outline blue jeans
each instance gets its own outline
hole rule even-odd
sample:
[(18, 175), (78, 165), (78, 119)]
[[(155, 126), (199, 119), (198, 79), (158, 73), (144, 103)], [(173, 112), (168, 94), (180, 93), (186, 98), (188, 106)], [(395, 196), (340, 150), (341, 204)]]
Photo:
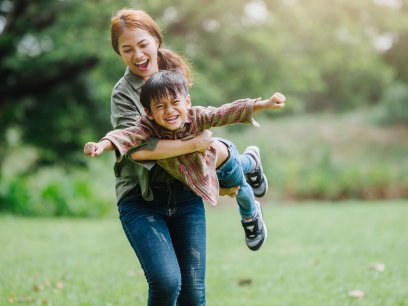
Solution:
[(163, 183), (150, 185), (154, 195), (154, 199), (151, 203), (146, 201), (141, 197), (140, 189), (136, 188), (119, 201), (118, 208), (121, 222), (127, 237), (138, 258), (143, 269), (149, 286), (148, 295), (148, 306), (178, 306), (194, 305), (198, 306), (205, 305), (206, 238), (206, 232), (205, 211), (202, 199), (193, 193), (189, 188), (177, 181), (169, 185)]
[(229, 157), (216, 171), (220, 186), (223, 187), (229, 187), (240, 186), (236, 200), (239, 206), (240, 214), (242, 218), (249, 218), (253, 217), (256, 211), (255, 200), (254, 194), (252, 188), (247, 182), (244, 176), (244, 173), (249, 173), (255, 166), (255, 161), (249, 156), (245, 154), (240, 154), (234, 144), (228, 140), (221, 138), (216, 138), (227, 146), (229, 153)]

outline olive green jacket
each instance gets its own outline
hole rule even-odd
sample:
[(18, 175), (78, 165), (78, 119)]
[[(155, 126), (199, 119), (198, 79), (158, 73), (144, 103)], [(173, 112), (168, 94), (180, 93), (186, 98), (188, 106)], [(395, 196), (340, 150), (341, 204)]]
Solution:
[[(114, 129), (121, 129), (136, 125), (142, 115), (146, 115), (140, 101), (140, 91), (143, 84), (143, 80), (134, 74), (127, 67), (125, 73), (113, 88), (111, 99), (111, 123)], [(116, 179), (116, 196), (118, 201), (128, 192), (139, 184), (144, 199), (150, 201), (154, 198), (149, 187), (149, 181), (170, 181), (174, 179), (162, 169), (153, 161), (139, 162), (135, 162), (125, 158), (114, 165), (114, 171)], [(155, 138), (151, 138), (139, 148), (150, 150), (154, 150), (159, 139)]]

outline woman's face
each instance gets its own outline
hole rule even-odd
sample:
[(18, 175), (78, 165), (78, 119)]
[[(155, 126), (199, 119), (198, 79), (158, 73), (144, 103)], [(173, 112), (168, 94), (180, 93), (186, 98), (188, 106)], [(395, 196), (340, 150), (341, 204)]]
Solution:
[(119, 36), (118, 41), (120, 55), (122, 59), (132, 72), (145, 80), (149, 79), (154, 73), (158, 72), (158, 41), (149, 33), (139, 28), (133, 30), (127, 29)]

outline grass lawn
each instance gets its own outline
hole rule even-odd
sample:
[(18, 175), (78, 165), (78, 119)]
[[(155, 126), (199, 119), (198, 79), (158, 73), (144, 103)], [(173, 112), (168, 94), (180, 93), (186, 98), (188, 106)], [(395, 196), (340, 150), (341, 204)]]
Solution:
[[(298, 205), (263, 205), (269, 233), (266, 245), (259, 252), (250, 252), (245, 245), (237, 211), (230, 202), (213, 208), (207, 206), (208, 241), (207, 276), (207, 305), (212, 306), (287, 306), (327, 306), (331, 305), (408, 306), (408, 201), (395, 201), (391, 202), (378, 202), (310, 203)], [(118, 305), (126, 306), (146, 304), (146, 286), (143, 273), (123, 233), (118, 220), (114, 218), (96, 219), (68, 219), (24, 218), (2, 215), (0, 221), (0, 305), (90, 305), (95, 306)], [(349, 297), (349, 291), (360, 290), (366, 295), (360, 299)]]

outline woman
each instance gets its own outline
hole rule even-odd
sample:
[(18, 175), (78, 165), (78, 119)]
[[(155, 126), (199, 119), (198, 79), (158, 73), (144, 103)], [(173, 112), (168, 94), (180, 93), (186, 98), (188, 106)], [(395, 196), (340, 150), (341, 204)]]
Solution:
[[(158, 166), (152, 163), (138, 164), (124, 159), (121, 163), (115, 164), (116, 190), (120, 217), (124, 231), (142, 266), (149, 286), (148, 305), (205, 305), (205, 284), (206, 240), (205, 214), (202, 199), (169, 175)], [(113, 49), (117, 52), (127, 66), (125, 74), (113, 88), (111, 104), (111, 123), (115, 129), (123, 128), (134, 125), (144, 112), (139, 100), (140, 88), (144, 81), (160, 69), (182, 68), (187, 76), (190, 76), (189, 66), (178, 56), (170, 51), (161, 49), (162, 36), (159, 28), (150, 16), (139, 10), (121, 10), (111, 19), (111, 36)], [(146, 154), (149, 160), (166, 158), (206, 149), (212, 144), (211, 133), (207, 132), (190, 140), (152, 140), (146, 143), (144, 151), (140, 151), (141, 157)]]
[[(120, 163), (115, 164), (116, 190), (120, 217), (124, 231), (142, 266), (149, 286), (148, 305), (205, 305), (206, 228), (203, 201), (184, 185), (169, 175), (154, 162), (136, 163), (123, 158)], [(125, 9), (118, 12), (111, 20), (111, 36), (113, 48), (127, 66), (125, 74), (113, 88), (111, 103), (111, 121), (114, 129), (122, 129), (136, 124), (144, 112), (140, 100), (140, 88), (144, 81), (160, 70), (181, 69), (188, 79), (191, 75), (189, 67), (177, 54), (161, 48), (162, 36), (159, 27), (149, 15), (142, 11)], [(143, 160), (154, 160), (167, 158), (207, 149), (212, 143), (211, 132), (206, 132), (189, 140), (166, 140), (150, 139), (144, 146), (137, 157)], [(235, 195), (237, 188), (224, 190), (224, 194)]]

